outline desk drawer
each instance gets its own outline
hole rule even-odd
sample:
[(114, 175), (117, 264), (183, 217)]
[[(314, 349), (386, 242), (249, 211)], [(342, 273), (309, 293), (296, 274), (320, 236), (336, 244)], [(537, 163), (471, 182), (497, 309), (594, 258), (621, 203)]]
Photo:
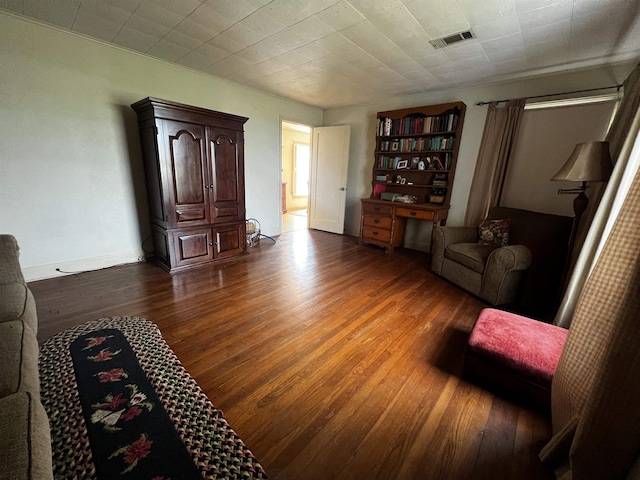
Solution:
[(392, 215), (392, 206), (373, 204), (363, 203), (362, 207), (365, 213), (370, 213), (380, 215)]
[(382, 242), (389, 242), (391, 238), (391, 230), (386, 229), (364, 225), (362, 235), (364, 237)]
[(435, 212), (426, 210), (411, 209), (410, 207), (400, 207), (396, 209), (396, 215), (401, 217), (412, 218), (423, 220), (428, 220), (432, 221), (435, 217)]
[(363, 221), (364, 225), (378, 228), (389, 229), (391, 228), (392, 220), (391, 216), (380, 216), (365, 214)]

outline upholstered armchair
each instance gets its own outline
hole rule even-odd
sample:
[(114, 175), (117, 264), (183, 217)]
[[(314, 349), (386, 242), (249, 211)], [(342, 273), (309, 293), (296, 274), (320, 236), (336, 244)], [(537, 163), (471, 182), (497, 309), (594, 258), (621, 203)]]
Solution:
[[(438, 227), (434, 229), (431, 267), (433, 272), (494, 306), (522, 302), (534, 304), (554, 302), (562, 273), (567, 245), (573, 218), (505, 207), (496, 207), (491, 209), (484, 223), (501, 223), (503, 228), (502, 236), (483, 238), (479, 236), (479, 227), (474, 226), (452, 227)], [(486, 222), (502, 220), (505, 222)]]

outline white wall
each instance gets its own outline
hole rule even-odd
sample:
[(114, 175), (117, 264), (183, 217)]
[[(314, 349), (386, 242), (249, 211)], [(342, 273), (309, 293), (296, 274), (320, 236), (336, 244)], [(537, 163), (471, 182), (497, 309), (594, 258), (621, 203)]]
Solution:
[[(463, 101), (467, 106), (449, 214), (447, 225), (462, 225), (485, 121), (487, 107), (474, 105), (480, 101), (508, 99), (603, 87), (622, 83), (636, 64), (630, 63), (622, 65), (605, 67), (562, 74), (551, 74), (533, 79), (514, 81), (479, 87), (462, 88), (445, 92), (382, 100), (374, 104), (328, 109), (324, 111), (324, 125), (351, 124), (351, 143), (345, 226), (346, 234), (359, 235), (360, 209), (360, 198), (369, 198), (371, 186), (371, 170), (374, 159), (376, 112), (417, 106), (459, 101)], [(404, 246), (421, 250), (428, 250), (431, 225), (427, 222), (416, 222), (409, 225)]]
[(142, 254), (142, 243), (149, 232), (143, 168), (135, 114), (129, 106), (133, 102), (151, 96), (249, 117), (245, 126), (246, 194), (247, 216), (258, 218), (266, 235), (278, 235), (281, 228), (280, 118), (285, 116), (313, 126), (322, 125), (323, 113), (321, 109), (257, 92), (231, 83), (53, 28), (0, 13), (0, 232), (16, 235), (21, 247), (21, 262), (28, 280), (59, 275), (55, 270), (83, 270), (134, 261)]

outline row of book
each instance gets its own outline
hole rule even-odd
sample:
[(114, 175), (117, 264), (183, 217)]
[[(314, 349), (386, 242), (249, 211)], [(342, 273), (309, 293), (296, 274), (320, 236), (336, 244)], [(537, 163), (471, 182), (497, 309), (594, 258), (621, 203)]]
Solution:
[(436, 136), (434, 137), (425, 137), (384, 140), (380, 141), (380, 151), (398, 151), (403, 152), (426, 151), (453, 150), (455, 138), (454, 136)]
[(410, 164), (400, 156), (395, 157), (391, 157), (380, 155), (379, 154), (377, 163), (375, 168), (382, 169), (392, 169), (407, 168), (401, 162), (405, 161), (408, 166)]
[(381, 169), (407, 169), (430, 170), (450, 170), (452, 159), (452, 154), (448, 152), (443, 154), (426, 156), (422, 157), (417, 156), (411, 157), (410, 160), (401, 156), (393, 156), (379, 155), (376, 165), (376, 168)]
[(378, 123), (377, 136), (407, 135), (414, 135), (443, 132), (450, 132), (456, 130), (459, 118), (459, 113), (450, 113), (438, 116), (424, 116), (420, 115), (404, 117), (400, 119), (393, 119), (386, 117), (382, 117), (378, 118)]

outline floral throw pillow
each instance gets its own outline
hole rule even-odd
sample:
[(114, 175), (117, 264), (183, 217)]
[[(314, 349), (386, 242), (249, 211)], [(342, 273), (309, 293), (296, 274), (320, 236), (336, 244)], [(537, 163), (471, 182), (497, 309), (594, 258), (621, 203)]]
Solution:
[(478, 243), (486, 245), (499, 246), (497, 247), (506, 246), (509, 244), (509, 238), (510, 218), (505, 219), (493, 220), (486, 219), (482, 221), (478, 229), (479, 239)]

